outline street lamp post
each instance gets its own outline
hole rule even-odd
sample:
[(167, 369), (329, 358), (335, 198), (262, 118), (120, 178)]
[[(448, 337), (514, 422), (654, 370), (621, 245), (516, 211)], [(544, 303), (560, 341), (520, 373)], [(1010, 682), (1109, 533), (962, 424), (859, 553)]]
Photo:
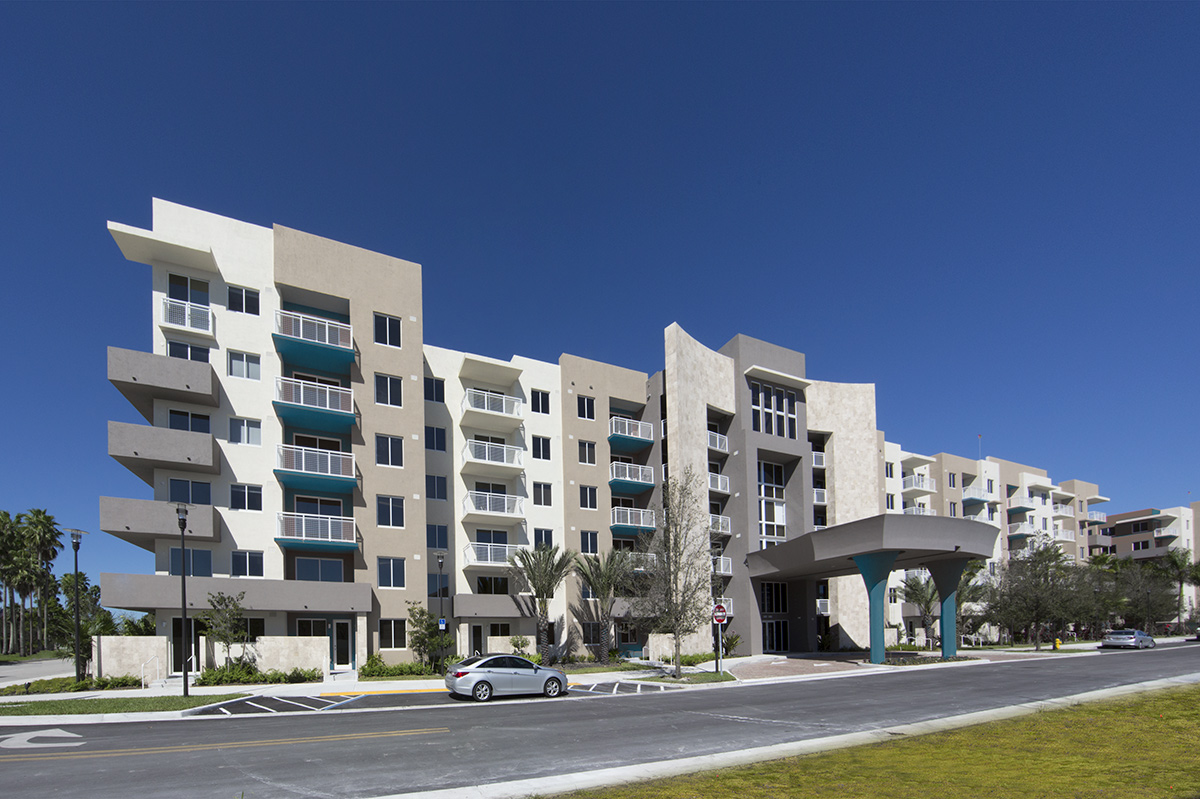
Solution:
[(188, 513), (188, 506), (184, 503), (178, 503), (176, 508), (177, 512), (177, 519), (180, 535), (181, 618), (181, 652), (183, 683), (183, 697), (189, 697), (188, 674), (189, 670), (190, 640), (188, 633), (188, 626), (186, 592), (186, 580), (187, 564), (185, 535)]
[(1145, 630), (1147, 633), (1151, 633), (1151, 590), (1147, 589), (1146, 593), (1147, 603), (1146, 601), (1147, 616)]
[(80, 618), (78, 555), (82, 536), (87, 532), (78, 529), (64, 528), (64, 532), (70, 532), (74, 557), (73, 581), (74, 585), (74, 646), (75, 678), (77, 683), (82, 681), (82, 671), (80, 657)]
[(439, 667), (441, 666), (443, 636), (444, 630), (442, 626), (444, 621), (444, 601), (445, 589), (443, 583), (443, 570), (445, 558), (445, 552), (440, 551), (437, 553), (438, 573), (439, 619), (438, 649)]

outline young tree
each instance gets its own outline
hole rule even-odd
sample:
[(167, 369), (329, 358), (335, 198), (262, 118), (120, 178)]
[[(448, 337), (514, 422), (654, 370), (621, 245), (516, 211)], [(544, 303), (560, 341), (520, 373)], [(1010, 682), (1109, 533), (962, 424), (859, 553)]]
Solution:
[(940, 602), (939, 595), (934, 581), (930, 575), (914, 572), (907, 573), (900, 589), (901, 601), (915, 605), (921, 617), (921, 623), (924, 630), (927, 644), (931, 644), (934, 639), (934, 613)]
[(1060, 624), (1069, 617), (1071, 608), (1072, 584), (1069, 573), (1070, 567), (1058, 545), (1052, 541), (1034, 541), (1024, 553), (1010, 558), (998, 583), (988, 591), (987, 614), (992, 621), (1011, 630), (1028, 628), (1035, 641), (1035, 648), (1040, 650), (1041, 634), (1043, 626)]
[(603, 557), (596, 555), (582, 555), (578, 557), (575, 568), (581, 579), (591, 592), (597, 607), (598, 622), (600, 626), (600, 663), (605, 665), (609, 664), (609, 654), (611, 643), (612, 612), (617, 596), (628, 583), (632, 570), (631, 563), (627, 553), (621, 550), (611, 549)]
[[(92, 637), (99, 635), (114, 635), (119, 631), (111, 613), (100, 605), (100, 586), (90, 585), (86, 573), (79, 572), (80, 640), (80, 653), (81, 671), (92, 656)], [(64, 615), (73, 619), (75, 607), (75, 573), (68, 573), (58, 579), (58, 588), (64, 600)], [(73, 635), (68, 641), (59, 646), (56, 651), (58, 658), (65, 660), (72, 660), (74, 656), (73, 649)]]
[(1154, 620), (1168, 618), (1177, 611), (1175, 591), (1168, 578), (1154, 564), (1147, 562), (1132, 562), (1127, 566), (1121, 569), (1117, 577), (1117, 585), (1122, 601), (1121, 614), (1127, 627), (1140, 627), (1147, 632), (1151, 632)]
[(1184, 586), (1193, 581), (1196, 574), (1196, 566), (1190, 549), (1184, 548), (1170, 550), (1153, 564), (1156, 569), (1177, 587), (1176, 623), (1181, 625), (1185, 623), (1184, 594)]
[(681, 476), (668, 478), (663, 485), (663, 496), (657, 530), (643, 538), (644, 549), (653, 556), (652, 565), (640, 582), (633, 603), (636, 615), (649, 621), (651, 631), (671, 635), (674, 642), (675, 677), (681, 676), (681, 642), (683, 637), (695, 632), (711, 618), (714, 580), (710, 536), (710, 520), (707, 507), (707, 489), (701, 490), (700, 480), (689, 467)]
[(408, 644), (420, 661), (427, 664), (434, 673), (440, 672), (445, 665), (442, 661), (453, 652), (454, 638), (450, 632), (442, 632), (439, 628), (438, 620), (422, 602), (411, 601), (407, 603), (409, 609), (407, 626)]
[(560, 551), (556, 545), (537, 547), (533, 549), (518, 548), (510, 558), (510, 567), (515, 578), (523, 582), (533, 595), (536, 605), (538, 637), (538, 649), (543, 665), (551, 664), (550, 644), (548, 638), (549, 616), (549, 603), (559, 587), (574, 567), (576, 554), (570, 550)]
[(198, 615), (207, 625), (207, 636), (224, 647), (225, 655), (225, 666), (230, 664), (230, 649), (233, 644), (244, 644), (248, 638), (242, 603), (245, 591), (233, 596), (218, 592), (208, 594), (209, 608), (200, 611)]
[[(968, 613), (965, 609), (968, 605), (978, 605), (984, 601), (986, 595), (987, 583), (976, 579), (986, 566), (985, 560), (970, 560), (962, 572), (956, 592), (956, 629), (960, 635), (974, 632), (978, 627), (981, 615), (977, 612)], [(972, 622), (968, 630), (968, 621)]]

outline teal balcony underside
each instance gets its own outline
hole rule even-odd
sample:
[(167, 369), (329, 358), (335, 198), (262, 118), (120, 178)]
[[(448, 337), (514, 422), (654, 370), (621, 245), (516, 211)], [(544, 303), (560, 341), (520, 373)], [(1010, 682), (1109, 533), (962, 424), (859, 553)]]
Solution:
[(1017, 532), (1017, 533), (1008, 533), (1008, 541), (1013, 542), (1022, 541), (1033, 536), (1034, 532)]
[(630, 525), (610, 525), (611, 534), (616, 537), (631, 538), (636, 538), (641, 535), (648, 532), (652, 532), (655, 528), (651, 527), (642, 527)]
[(286, 364), (293, 366), (302, 366), (331, 373), (344, 373), (355, 360), (356, 354), (352, 348), (337, 346), (274, 333), (273, 337), (276, 349)]
[(359, 546), (357, 541), (336, 541), (295, 538), (275, 537), (275, 541), (281, 548), (295, 550), (337, 552), (349, 552), (358, 550)]
[(287, 426), (316, 431), (338, 433), (346, 433), (357, 424), (357, 417), (355, 413), (316, 408), (297, 404), (274, 401), (273, 404), (277, 415)]
[(617, 434), (607, 436), (611, 451), (624, 454), (630, 454), (642, 451), (652, 445), (653, 441), (645, 438), (629, 436)]
[(986, 498), (971, 496), (973, 497), (964, 496), (962, 499), (962, 503), (964, 507), (974, 505), (982, 505), (988, 503)]
[(614, 493), (625, 495), (638, 495), (650, 490), (654, 487), (653, 483), (619, 479), (609, 479), (609, 486)]
[(330, 475), (281, 469), (275, 469), (274, 473), (280, 483), (289, 488), (307, 491), (314, 491), (345, 494), (352, 493), (357, 486), (357, 481), (356, 477)]

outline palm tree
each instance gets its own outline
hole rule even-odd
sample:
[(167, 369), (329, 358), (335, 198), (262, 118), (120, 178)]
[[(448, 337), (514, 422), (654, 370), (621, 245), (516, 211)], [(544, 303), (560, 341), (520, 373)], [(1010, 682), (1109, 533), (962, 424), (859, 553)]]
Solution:
[(911, 572), (906, 575), (900, 589), (902, 601), (915, 604), (921, 617), (927, 643), (931, 644), (933, 640), (934, 612), (940, 601), (938, 592), (934, 580), (930, 576), (915, 572)]
[(974, 581), (987, 564), (982, 560), (970, 560), (963, 571), (956, 592), (956, 630), (960, 636), (964, 634), (964, 607), (969, 604), (978, 604), (983, 602), (986, 596), (987, 587), (985, 583)]
[(1162, 574), (1170, 579), (1177, 587), (1177, 611), (1176, 620), (1177, 624), (1182, 625), (1184, 621), (1184, 585), (1192, 581), (1196, 565), (1193, 561), (1191, 549), (1170, 549), (1164, 556), (1154, 561), (1154, 567)]
[(63, 550), (62, 531), (58, 528), (56, 520), (44, 509), (32, 509), (22, 516), (27, 545), (31, 547), (42, 568), (42, 572), (38, 587), (40, 593), (42, 642), (44, 648), (49, 648), (48, 635), (47, 590), (53, 579), (51, 565), (59, 553)]
[(40, 582), (41, 570), (31, 550), (26, 547), (19, 547), (10, 559), (11, 571), (9, 577), (12, 586), (19, 598), (18, 611), (18, 654), (32, 654), (32, 629), (30, 629), (29, 643), (30, 649), (26, 652), (25, 619), (25, 604)]
[(11, 654), (16, 639), (11, 610), (14, 596), (12, 577), (18, 542), (17, 529), (13, 519), (8, 511), (0, 511), (0, 590), (0, 617), (3, 629), (0, 633), (0, 651), (6, 654)]
[(550, 648), (547, 634), (549, 625), (549, 602), (574, 566), (575, 553), (569, 550), (559, 551), (557, 544), (530, 549), (518, 548), (510, 558), (510, 565), (517, 577), (524, 580), (536, 600), (539, 654), (544, 665), (550, 665)]
[(577, 558), (575, 568), (584, 584), (589, 588), (598, 607), (598, 619), (600, 626), (600, 663), (606, 666), (609, 662), (609, 652), (611, 648), (611, 638), (610, 634), (612, 611), (617, 595), (627, 583), (632, 572), (630, 560), (627, 553), (621, 550), (611, 549), (602, 557), (595, 555), (582, 555)]

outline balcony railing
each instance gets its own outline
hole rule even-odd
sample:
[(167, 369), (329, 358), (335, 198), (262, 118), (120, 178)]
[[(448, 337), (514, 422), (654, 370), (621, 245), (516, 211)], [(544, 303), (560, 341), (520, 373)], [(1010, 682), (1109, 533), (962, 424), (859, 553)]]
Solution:
[(469, 410), (480, 411), (516, 418), (522, 416), (523, 402), (520, 398), (474, 389), (467, 389), (462, 404), (462, 408), (465, 412)]
[(962, 496), (964, 501), (969, 500), (974, 500), (986, 502), (996, 501), (996, 496), (982, 487), (978, 486), (967, 486), (962, 489)]
[(648, 442), (653, 442), (653, 427), (651, 423), (615, 416), (610, 418), (608, 435), (642, 439)]
[(709, 472), (708, 477), (709, 490), (728, 494), (730, 490), (729, 476)]
[(277, 518), (277, 537), (316, 542), (355, 542), (354, 518), (350, 517), (333, 516), (280, 512)]
[(657, 563), (656, 555), (651, 553), (634, 552), (630, 552), (628, 556), (634, 571), (649, 571), (656, 567)]
[(723, 556), (712, 557), (712, 569), (713, 573), (723, 576), (732, 576), (733, 572), (732, 558)]
[(1018, 492), (1009, 498), (1009, 507), (1014, 509), (1017, 508), (1035, 508), (1036, 504), (1032, 496), (1025, 492)]
[(936, 491), (936, 480), (922, 475), (915, 474), (904, 477), (902, 483), (902, 491), (920, 491), (932, 493)]
[(351, 389), (325, 385), (312, 382), (283, 377), (277, 377), (276, 381), (275, 400), (281, 402), (312, 408), (353, 414), (353, 394)]
[(1008, 536), (1030, 536), (1034, 535), (1038, 532), (1035, 526), (1032, 522), (1027, 521), (1008, 525)]
[(816, 615), (829, 616), (830, 614), (830, 600), (826, 598), (816, 600)]
[(729, 453), (729, 446), (727, 436), (712, 431), (708, 431), (708, 449), (723, 453)]
[(500, 544), (471, 542), (464, 549), (464, 563), (468, 565), (477, 564), (506, 565), (510, 557), (524, 547), (513, 544)]
[(611, 526), (632, 527), (651, 529), (655, 529), (655, 514), (653, 510), (621, 507), (613, 507), (611, 511)]
[(213, 333), (213, 322), (211, 310), (209, 306), (168, 298), (163, 298), (162, 313), (162, 322), (166, 324), (208, 334)]
[(1107, 515), (1105, 512), (1097, 511), (1087, 511), (1087, 521), (1090, 523), (1100, 523), (1102, 524), (1107, 522)]
[(937, 516), (937, 510), (919, 506), (911, 506), (903, 508), (903, 514), (908, 515)]
[(1074, 541), (1076, 537), (1075, 531), (1059, 527), (1054, 527), (1054, 533), (1056, 540), (1069, 541)]
[(464, 460), (521, 468), (523, 464), (524, 449), (518, 447), (481, 441), (468, 441), (463, 451)]
[(308, 314), (280, 310), (275, 313), (275, 332), (280, 335), (313, 343), (353, 350), (352, 327), (348, 324)]
[(1073, 506), (1069, 504), (1061, 504), (1055, 503), (1052, 508), (1052, 515), (1059, 517), (1069, 517), (1073, 518), (1075, 515), (1075, 511)]
[(828, 504), (828, 490), (824, 488), (813, 488), (813, 503), (819, 505), (824, 505)]
[(812, 454), (812, 468), (826, 468), (826, 453), (822, 451), (814, 451)]
[(723, 536), (727, 536), (731, 535), (731, 518), (723, 515), (710, 514), (710, 531), (714, 534)]
[(353, 454), (307, 447), (279, 444), (277, 448), (277, 463), (276, 468), (310, 474), (340, 477), (355, 477), (355, 462)]
[(468, 513), (476, 512), (512, 516), (523, 516), (523, 498), (514, 495), (475, 491), (468, 491), (464, 501), (464, 511)]
[(719, 605), (723, 606), (727, 615), (732, 617), (734, 614), (732, 606), (732, 599), (728, 597), (717, 597), (714, 601), (714, 606)]
[(650, 484), (654, 484), (654, 471), (652, 467), (613, 461), (610, 465), (610, 481), (620, 481)]

